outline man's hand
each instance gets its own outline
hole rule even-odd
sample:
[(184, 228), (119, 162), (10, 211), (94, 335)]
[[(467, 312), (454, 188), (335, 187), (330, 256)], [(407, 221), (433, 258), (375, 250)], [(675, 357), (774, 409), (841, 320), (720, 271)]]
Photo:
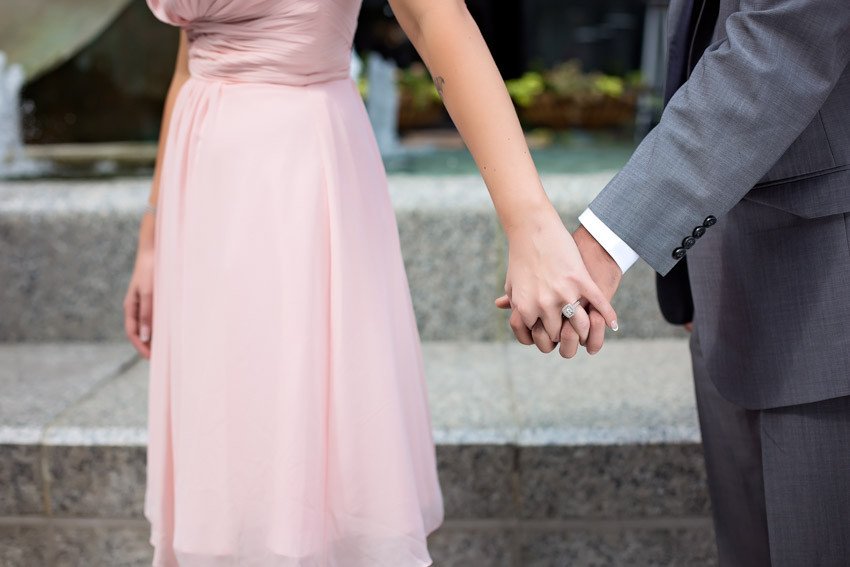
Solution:
[[(622, 272), (616, 262), (582, 225), (573, 235), (587, 269), (591, 277), (609, 300), (613, 297), (619, 286), (622, 276)], [(590, 320), (590, 329), (586, 341), (582, 343), (590, 354), (595, 354), (601, 350), (603, 344), (606, 324), (604, 318), (591, 306), (587, 306)], [(566, 319), (562, 324), (559, 353), (566, 358), (572, 358), (576, 354), (580, 342), (580, 337)]]
[[(580, 227), (573, 235), (575, 241), (589, 274), (606, 298), (610, 300), (618, 288), (623, 273), (615, 261), (584, 227)], [(590, 327), (586, 332), (586, 340), (582, 340), (571, 321), (563, 318), (559, 340), (560, 344), (559, 353), (566, 358), (572, 358), (577, 352), (579, 345), (585, 346), (590, 354), (596, 354), (602, 347), (606, 325), (605, 318), (583, 299), (581, 313), (586, 309), (590, 322)], [(517, 335), (519, 342), (526, 345), (537, 344), (542, 352), (549, 352), (554, 349), (555, 343), (548, 339), (541, 345), (542, 335), (540, 339), (529, 330), (525, 335)], [(505, 295), (496, 300), (496, 306), (502, 309), (511, 309), (510, 299)]]

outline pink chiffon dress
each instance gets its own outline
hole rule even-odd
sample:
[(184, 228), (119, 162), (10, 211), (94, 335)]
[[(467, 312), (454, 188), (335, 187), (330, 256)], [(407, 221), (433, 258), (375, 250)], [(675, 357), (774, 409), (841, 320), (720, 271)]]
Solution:
[(147, 470), (144, 515), (150, 521), (155, 567), (398, 567), (431, 565), (425, 538), (443, 519), (419, 340), (383, 166), (363, 104), (348, 71), (360, 0), (146, 0), (157, 17), (188, 32), (190, 77), (177, 95), (166, 143), (156, 217), (152, 351), (149, 380)]

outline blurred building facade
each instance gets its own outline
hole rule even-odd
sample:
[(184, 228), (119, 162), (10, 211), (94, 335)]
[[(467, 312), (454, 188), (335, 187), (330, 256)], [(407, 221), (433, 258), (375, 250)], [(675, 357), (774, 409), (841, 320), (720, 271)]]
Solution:
[[(62, 65), (27, 85), (24, 90), (24, 135), (28, 143), (80, 143), (125, 140), (153, 140), (157, 138), (163, 101), (172, 69), (178, 36), (174, 29), (159, 22), (151, 15), (144, 2), (132, 2), (101, 35)], [(529, 69), (545, 69), (567, 60), (579, 60), (585, 70), (621, 75), (641, 69), (647, 41), (645, 36), (648, 2), (628, 0), (468, 0), (469, 9), (478, 23), (505, 79), (516, 78)], [(385, 0), (365, 0), (354, 47), (360, 52), (377, 51), (393, 59), (404, 68), (419, 58), (398, 27)]]

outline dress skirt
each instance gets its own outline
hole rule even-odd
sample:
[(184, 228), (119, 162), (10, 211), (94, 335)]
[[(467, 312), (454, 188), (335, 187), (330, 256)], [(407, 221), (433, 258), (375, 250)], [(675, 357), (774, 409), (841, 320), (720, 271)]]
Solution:
[(431, 564), (424, 538), (441, 523), (443, 515), (419, 341), (383, 166), (362, 101), (350, 78), (306, 86), (216, 81), (194, 77), (185, 82), (176, 99), (162, 164), (156, 227), (153, 324), (148, 415), (147, 482), (143, 512), (151, 523), (156, 567), (399, 567)]

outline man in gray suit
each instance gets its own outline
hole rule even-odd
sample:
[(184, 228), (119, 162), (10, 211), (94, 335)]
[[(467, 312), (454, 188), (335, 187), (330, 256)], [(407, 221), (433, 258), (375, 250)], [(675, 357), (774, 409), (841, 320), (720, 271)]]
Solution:
[[(667, 87), (669, 100), (658, 126), (647, 136), (628, 163), (590, 205), (575, 236), (592, 276), (612, 296), (622, 273), (639, 255), (664, 277), (659, 279), (659, 297), (664, 315), (673, 323), (694, 323), (691, 344), (698, 405), (721, 566), (847, 567), (850, 561), (850, 153), (850, 0), (672, 0), (669, 18), (670, 62)], [(605, 322), (591, 312), (591, 332), (585, 346), (592, 352), (600, 349)], [(574, 352), (578, 338), (567, 324), (562, 335), (562, 352)]]

